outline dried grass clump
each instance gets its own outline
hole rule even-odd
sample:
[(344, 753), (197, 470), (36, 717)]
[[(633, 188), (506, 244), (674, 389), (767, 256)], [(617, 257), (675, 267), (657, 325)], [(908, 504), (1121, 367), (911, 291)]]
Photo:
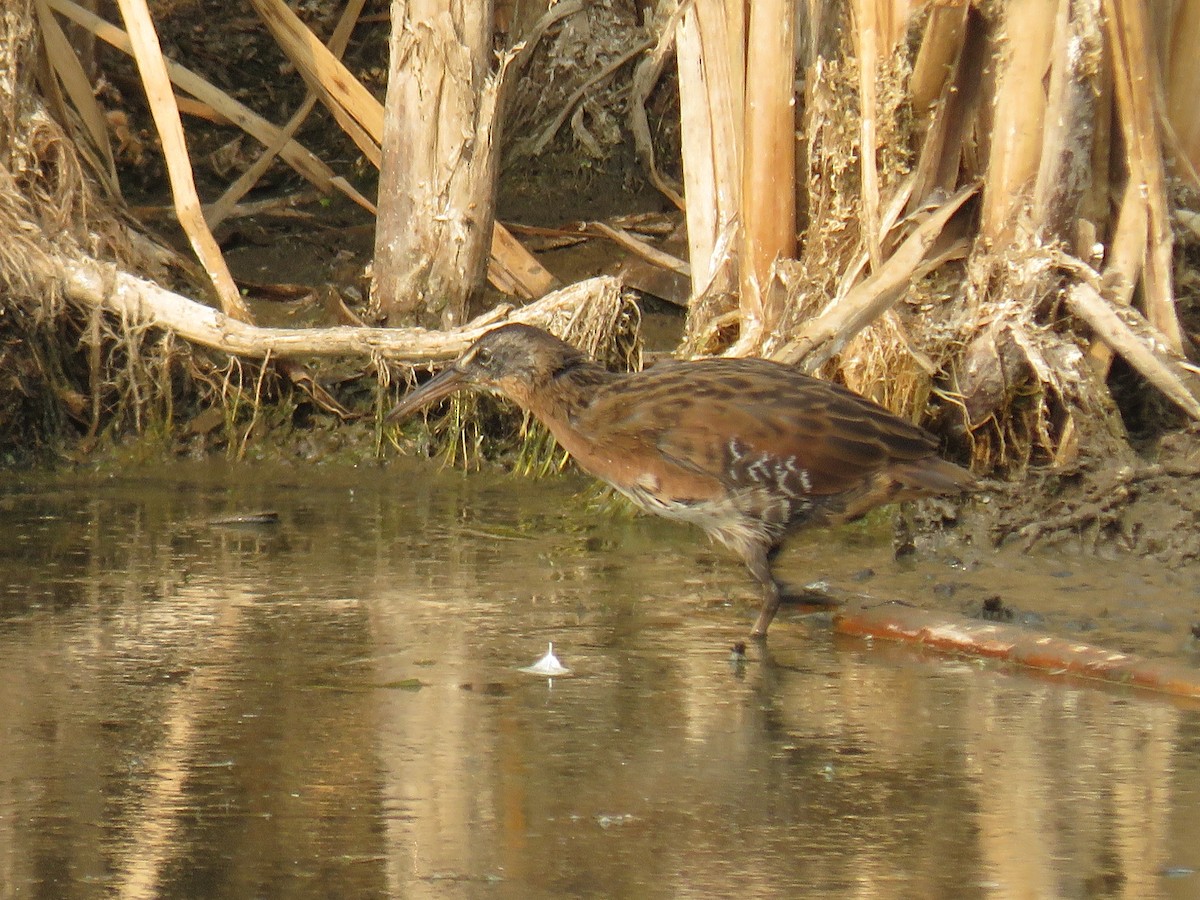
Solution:
[(83, 254), (128, 260), (133, 254), (121, 228), (95, 193), (83, 170), (73, 142), (41, 103), (30, 62), (35, 56), (38, 38), (29, 2), (10, 5), (0, 17), (0, 183), (0, 380), (0, 451), (13, 460), (47, 452), (65, 430), (68, 418), (83, 419), (89, 414), (88, 390), (107, 378), (106, 354), (100, 349), (103, 331), (99, 318), (92, 318), (65, 302), (59, 278), (58, 259)]

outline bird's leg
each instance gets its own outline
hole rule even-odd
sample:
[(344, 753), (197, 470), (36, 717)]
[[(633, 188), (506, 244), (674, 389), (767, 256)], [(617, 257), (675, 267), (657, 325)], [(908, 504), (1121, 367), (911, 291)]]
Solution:
[(765, 639), (768, 629), (780, 606), (782, 592), (779, 584), (773, 576), (770, 563), (771, 555), (767, 548), (755, 545), (744, 549), (742, 555), (747, 567), (756, 580), (763, 586), (763, 599), (758, 616), (751, 633), (751, 637), (757, 639)]
[(751, 633), (751, 637), (760, 640), (765, 639), (770, 625), (779, 608), (781, 600), (781, 593), (778, 585), (772, 578), (763, 584), (763, 601), (757, 618)]

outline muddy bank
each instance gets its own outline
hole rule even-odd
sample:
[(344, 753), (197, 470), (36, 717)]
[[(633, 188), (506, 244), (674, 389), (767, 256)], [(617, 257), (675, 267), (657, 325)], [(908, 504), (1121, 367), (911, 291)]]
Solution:
[(979, 540), (1021, 548), (1056, 547), (1116, 560), (1124, 555), (1152, 559), (1171, 569), (1200, 562), (1200, 436), (1195, 431), (1179, 431), (1166, 435), (1144, 454), (1118, 458), (1085, 458), (1066, 471), (1031, 470), (1015, 481), (991, 484), (985, 494), (986, 502), (969, 504), (961, 524)]

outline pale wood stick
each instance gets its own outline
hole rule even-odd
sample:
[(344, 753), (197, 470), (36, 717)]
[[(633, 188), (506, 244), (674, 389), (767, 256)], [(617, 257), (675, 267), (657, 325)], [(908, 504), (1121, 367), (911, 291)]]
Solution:
[(686, 277), (691, 277), (689, 264), (663, 251), (636, 237), (625, 229), (612, 226), (602, 222), (593, 222), (588, 227), (588, 231), (594, 231), (610, 239), (622, 247), (654, 265), (673, 271)]
[(132, 325), (155, 326), (171, 331), (188, 341), (242, 357), (284, 359), (312, 356), (381, 356), (394, 361), (416, 364), (455, 358), (477, 338), (503, 318), (553, 329), (577, 316), (580, 309), (589, 304), (601, 304), (605, 310), (622, 304), (620, 283), (613, 277), (600, 277), (573, 284), (516, 310), (493, 311), (460, 327), (446, 331), (415, 328), (370, 328), (346, 326), (327, 328), (262, 328), (239, 320), (146, 280), (90, 258), (61, 259), (59, 273), (66, 295), (80, 304), (101, 307), (124, 317)]

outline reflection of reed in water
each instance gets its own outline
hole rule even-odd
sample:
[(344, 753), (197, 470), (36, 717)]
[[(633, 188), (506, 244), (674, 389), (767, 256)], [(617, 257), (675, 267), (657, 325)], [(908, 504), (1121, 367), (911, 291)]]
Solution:
[[(1162, 892), (1160, 869), (1194, 866), (1200, 772), (1192, 712), (1139, 695), (1052, 683), (900, 648), (837, 640), (797, 619), (773, 633), (769, 656), (751, 646), (739, 677), (730, 671), (729, 648), (745, 627), (725, 606), (707, 611), (699, 601), (741, 584), (737, 573), (716, 562), (697, 585), (695, 548), (668, 526), (642, 520), (587, 524), (543, 521), (570, 507), (561, 484), (511, 486), (450, 474), (431, 487), (373, 473), (331, 475), (301, 489), (291, 471), (243, 485), (197, 482), (67, 492), (10, 506), (0, 546), (26, 549), (3, 560), (7, 615), (0, 630), (0, 868), (5, 885), (46, 884), (52, 870), (65, 895), (102, 882), (118, 896), (253, 895), (268, 885), (291, 896), (724, 895), (731, 884), (746, 896), (1077, 896), (1109, 890), (1144, 897)], [(195, 525), (229, 508), (279, 510), (280, 524), (263, 534)], [(576, 675), (553, 684), (515, 672), (552, 639)], [(489, 540), (501, 528), (516, 540)]]

